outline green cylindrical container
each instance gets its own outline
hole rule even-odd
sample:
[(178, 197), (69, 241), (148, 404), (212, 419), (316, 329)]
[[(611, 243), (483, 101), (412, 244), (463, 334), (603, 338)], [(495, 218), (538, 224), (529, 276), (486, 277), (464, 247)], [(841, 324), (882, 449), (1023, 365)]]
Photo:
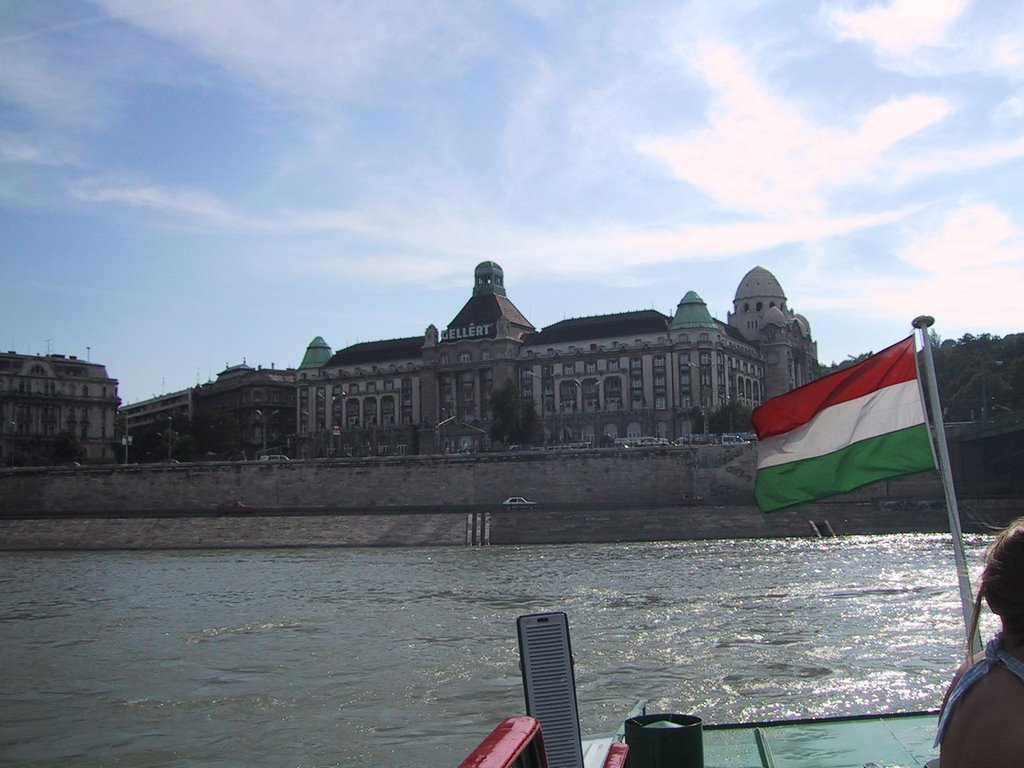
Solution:
[(640, 715), (625, 721), (625, 740), (629, 747), (629, 768), (704, 768), (702, 722), (700, 718), (692, 715), (672, 713)]

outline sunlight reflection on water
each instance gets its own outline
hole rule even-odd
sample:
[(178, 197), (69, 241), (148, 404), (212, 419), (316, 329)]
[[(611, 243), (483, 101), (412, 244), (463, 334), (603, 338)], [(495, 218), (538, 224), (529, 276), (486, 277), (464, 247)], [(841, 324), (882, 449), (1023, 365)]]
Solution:
[[(612, 731), (635, 700), (649, 698), (652, 708), (700, 713), (708, 722), (935, 708), (962, 651), (962, 623), (948, 536), (910, 535), (850, 538), (485, 548), (8, 554), (0, 556), (0, 617), (6, 662), (0, 758), (27, 764), (95, 765), (242, 764), (258, 766), (455, 765), (500, 718), (523, 710), (514, 619), (521, 613), (564, 609), (570, 616), (581, 718), (585, 732)], [(984, 538), (968, 536), (968, 558), (976, 578)]]

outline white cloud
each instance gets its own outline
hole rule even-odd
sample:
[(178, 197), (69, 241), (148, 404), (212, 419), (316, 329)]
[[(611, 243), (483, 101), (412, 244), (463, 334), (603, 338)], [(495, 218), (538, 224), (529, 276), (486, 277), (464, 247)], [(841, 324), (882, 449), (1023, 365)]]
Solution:
[(992, 142), (969, 148), (957, 149), (936, 148), (922, 151), (916, 155), (901, 159), (895, 163), (891, 176), (894, 183), (907, 184), (922, 178), (981, 170), (1017, 160), (1024, 157), (1024, 137), (1004, 142)]
[(657, 138), (640, 141), (639, 150), (666, 163), (678, 178), (699, 187), (725, 208), (771, 216), (821, 214), (827, 209), (827, 194), (833, 189), (884, 174), (888, 151), (903, 140), (944, 119), (952, 109), (946, 101), (935, 96), (913, 95), (891, 100), (867, 112), (853, 129), (842, 130), (817, 125), (804, 118), (796, 108), (772, 96), (754, 75), (752, 66), (730, 47), (703, 47), (695, 65), (714, 93), (708, 128), (677, 138)]
[(102, 123), (104, 98), (91, 73), (75, 67), (61, 58), (49, 55), (44, 47), (29, 41), (0, 46), (0, 105), (5, 101), (25, 110), (49, 129), (54, 125), (96, 125)]
[(833, 285), (826, 295), (814, 297), (804, 303), (821, 308), (842, 308), (862, 313), (867, 305), (876, 319), (887, 318), (902, 322), (919, 313), (935, 316), (939, 333), (943, 327), (961, 329), (987, 329), (992, 332), (1018, 331), (1012, 310), (1019, 302), (1020, 285), (1024, 285), (1024, 233), (1000, 207), (990, 204), (967, 203), (958, 207), (919, 231), (909, 234), (905, 243), (893, 253), (894, 264), (883, 274), (850, 273), (848, 279)]
[(938, 230), (906, 245), (898, 254), (900, 259), (922, 271), (960, 279), (966, 274), (975, 274), (998, 265), (1016, 264), (1018, 269), (1024, 266), (1024, 235), (1014, 224), (1006, 212), (992, 204), (967, 204), (950, 213)]
[(133, 0), (101, 0), (109, 12), (155, 36), (177, 43), (248, 82), (287, 96), (317, 99), (326, 108), (330, 99), (349, 94), (387, 64), (418, 68), (417, 76), (427, 76), (444, 61), (455, 60), (476, 44), (460, 14), (438, 1), (406, 2), (399, 0), (369, 3), (353, 1), (306, 0), (300, 4), (275, 1), (254, 3), (243, 0), (220, 0), (216, 2), (173, 3), (142, 14), (136, 13), (137, 5)]
[(992, 113), (992, 121), (995, 126), (1003, 126), (1015, 124), (1024, 119), (1024, 96), (1020, 95), (1015, 95), (1005, 100), (995, 107)]
[(86, 179), (69, 185), (69, 191), (73, 198), (86, 202), (100, 204), (111, 203), (152, 210), (161, 214), (166, 214), (222, 224), (238, 222), (240, 218), (232, 213), (222, 201), (204, 193), (183, 189), (169, 189), (153, 184)]
[(836, 10), (830, 15), (840, 37), (868, 42), (875, 46), (881, 53), (905, 57), (919, 48), (944, 45), (949, 28), (963, 15), (969, 4), (968, 0), (894, 0), (887, 6), (875, 5), (863, 11)]

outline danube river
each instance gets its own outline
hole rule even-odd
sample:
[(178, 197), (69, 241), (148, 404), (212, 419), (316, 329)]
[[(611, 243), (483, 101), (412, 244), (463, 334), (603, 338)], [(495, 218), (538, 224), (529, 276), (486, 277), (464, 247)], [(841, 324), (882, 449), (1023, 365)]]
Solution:
[[(962, 653), (963, 628), (949, 536), (902, 535), (846, 538), (515, 547), (0, 554), (0, 632), (4, 690), (0, 702), (0, 764), (23, 766), (455, 766), (502, 717), (523, 711), (514, 626), (518, 614), (564, 609), (570, 618), (583, 732), (611, 732), (636, 700), (646, 698), (654, 709), (697, 713), (710, 722), (935, 708)], [(975, 580), (985, 537), (968, 537), (968, 558)]]

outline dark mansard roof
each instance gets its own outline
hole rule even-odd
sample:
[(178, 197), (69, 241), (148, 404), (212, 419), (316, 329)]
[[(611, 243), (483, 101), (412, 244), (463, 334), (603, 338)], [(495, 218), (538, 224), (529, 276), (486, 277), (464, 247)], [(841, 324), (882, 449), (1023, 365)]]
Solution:
[(421, 358), (424, 339), (423, 335), (413, 337), (358, 343), (342, 349), (335, 353), (326, 366), (331, 367), (350, 365), (382, 363)]
[(663, 333), (667, 331), (670, 318), (655, 310), (641, 310), (630, 312), (569, 319), (554, 324), (527, 338), (526, 343), (531, 346), (579, 341), (593, 341), (610, 338), (658, 333)]

